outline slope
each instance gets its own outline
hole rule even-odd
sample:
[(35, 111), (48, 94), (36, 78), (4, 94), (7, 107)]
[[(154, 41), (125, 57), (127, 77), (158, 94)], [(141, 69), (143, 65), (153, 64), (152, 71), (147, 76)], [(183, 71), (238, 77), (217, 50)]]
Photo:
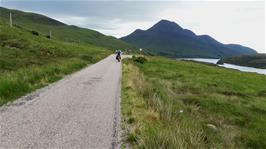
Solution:
[(115, 38), (111, 36), (107, 36), (100, 33), (96, 31), (84, 28), (81, 28), (76, 26), (68, 25), (48, 17), (38, 14), (9, 9), (1, 7), (0, 8), (0, 19), (6, 22), (9, 22), (9, 16), (10, 12), (12, 13), (13, 23), (14, 25), (30, 30), (34, 30), (42, 34), (47, 35), (49, 34), (49, 31), (51, 31), (53, 37), (64, 41), (73, 42), (80, 42), (92, 44), (98, 46), (104, 47), (110, 49), (134, 49), (134, 46), (133, 46)]
[(131, 44), (134, 44), (140, 47), (148, 49), (150, 52), (155, 54), (170, 57), (208, 57), (215, 58), (233, 56), (237, 55), (254, 54), (257, 52), (250, 48), (245, 47), (240, 45), (233, 44), (227, 45), (219, 42), (211, 37), (207, 35), (202, 35), (198, 36), (190, 30), (184, 29), (177, 24), (166, 20), (162, 20), (147, 30), (142, 30), (138, 29), (131, 34), (127, 36), (121, 38), (122, 40), (127, 42)]
[(147, 57), (144, 63), (134, 60), (123, 61), (122, 97), (121, 104), (122, 121), (126, 134), (124, 140), (131, 144), (132, 148), (168, 148), (172, 149), (181, 148), (195, 148), (199, 149), (214, 148), (227, 149), (266, 148), (266, 85), (266, 79), (265, 75), (250, 73), (209, 65), (192, 62), (174, 60), (158, 57)]
[(11, 27), (4, 22), (0, 21), (0, 106), (38, 88), (48, 85), (50, 83), (60, 79), (65, 75), (78, 70), (84, 67), (88, 64), (94, 63), (105, 57), (111, 53), (111, 51), (104, 48), (84, 43), (78, 43), (66, 42), (54, 39), (49, 39), (42, 35), (35, 35), (29, 31), (15, 26)]

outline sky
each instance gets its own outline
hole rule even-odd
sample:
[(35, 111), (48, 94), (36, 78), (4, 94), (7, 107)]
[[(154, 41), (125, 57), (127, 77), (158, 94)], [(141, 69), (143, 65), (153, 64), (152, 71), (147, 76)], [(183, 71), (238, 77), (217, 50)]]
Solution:
[(125, 36), (137, 29), (147, 29), (162, 19), (166, 19), (175, 22), (184, 28), (191, 30), (198, 35), (206, 34), (225, 44), (231, 43), (235, 43), (250, 47), (261, 53), (266, 53), (265, 48), (265, 1), (248, 1), (244, 0), (240, 1), (217, 1), (213, 0), (203, 1), (151, 1), (131, 1), (133, 0), (119, 1), (105, 0), (97, 1), (81, 0), (83, 1), (60, 0), (56, 1), (48, 0), (0, 0), (0, 6), (4, 7), (17, 9), (31, 12), (40, 13), (53, 18), (70, 25), (74, 25), (91, 29), (96, 30), (104, 34), (114, 36), (118, 38)]

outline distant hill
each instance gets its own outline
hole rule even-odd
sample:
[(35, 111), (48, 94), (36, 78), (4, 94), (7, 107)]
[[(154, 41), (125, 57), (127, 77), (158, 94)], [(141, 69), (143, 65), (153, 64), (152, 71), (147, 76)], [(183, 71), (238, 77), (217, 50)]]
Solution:
[(238, 65), (242, 66), (246, 66), (258, 68), (266, 69), (266, 54), (253, 54), (255, 55), (250, 55), (240, 56), (224, 58), (221, 59), (216, 63), (221, 64), (226, 63)]
[(104, 47), (110, 49), (131, 49), (135, 48), (135, 47), (116, 38), (111, 36), (107, 36), (96, 31), (84, 28), (81, 28), (76, 26), (68, 25), (54, 19), (47, 17), (43, 15), (15, 10), (0, 7), (0, 21), (4, 22), (9, 23), (9, 15), (11, 11), (13, 18), (13, 24), (28, 30), (34, 30), (42, 34), (47, 35), (49, 34), (49, 31), (53, 31), (52, 32), (53, 37), (58, 39), (61, 40), (71, 42), (82, 42), (92, 44), (98, 46)]
[(121, 38), (121, 40), (148, 50), (149, 52), (154, 54), (159, 55), (170, 57), (198, 57), (215, 58), (226, 57), (230, 56), (243, 55), (256, 54), (257, 52), (250, 48), (235, 44), (224, 44), (207, 35), (197, 35), (191, 31), (183, 28), (174, 22), (171, 22), (166, 20), (162, 20), (147, 30), (142, 30), (138, 29), (129, 35)]

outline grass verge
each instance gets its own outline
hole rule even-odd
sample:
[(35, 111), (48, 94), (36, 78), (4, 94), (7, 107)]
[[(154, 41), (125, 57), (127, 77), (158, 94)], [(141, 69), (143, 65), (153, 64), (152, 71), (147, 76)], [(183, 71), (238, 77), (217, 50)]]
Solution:
[(49, 39), (44, 36), (32, 34), (32, 32), (16, 27), (10, 27), (6, 24), (0, 21), (0, 106), (1, 106), (39, 88), (43, 87), (54, 81), (61, 79), (64, 75), (69, 74), (82, 68), (90, 64), (97, 62), (111, 53), (112, 52), (103, 48), (83, 43), (73, 43), (65, 42), (54, 39)]
[(122, 98), (121, 107), (122, 115), (122, 127), (125, 131), (124, 136), (124, 142), (130, 144), (131, 148), (265, 148), (266, 132), (266, 93), (266, 79), (264, 75), (249, 73), (245, 73), (233, 70), (189, 62), (177, 61), (161, 58), (150, 57), (146, 63), (140, 63), (128, 60), (123, 63)]

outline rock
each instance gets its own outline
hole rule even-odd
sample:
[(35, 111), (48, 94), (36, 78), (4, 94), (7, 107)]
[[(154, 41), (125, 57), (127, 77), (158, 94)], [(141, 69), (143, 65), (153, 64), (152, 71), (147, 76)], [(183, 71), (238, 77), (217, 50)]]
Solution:
[(223, 65), (224, 63), (221, 59), (215, 64)]
[(206, 126), (214, 130), (217, 130), (217, 127), (215, 125), (211, 124), (207, 124)]

